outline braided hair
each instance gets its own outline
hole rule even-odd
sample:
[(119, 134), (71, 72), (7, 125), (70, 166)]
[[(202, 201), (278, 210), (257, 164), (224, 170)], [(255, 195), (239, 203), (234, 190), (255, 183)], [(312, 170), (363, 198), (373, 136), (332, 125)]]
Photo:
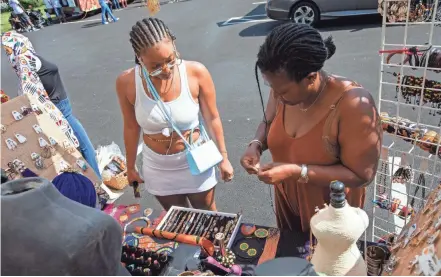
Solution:
[(336, 49), (331, 36), (324, 40), (316, 29), (306, 24), (286, 23), (273, 29), (259, 49), (256, 65), (256, 74), (258, 67), (261, 71), (274, 73), (278, 71), (285, 71), (290, 79), (299, 82), (311, 73), (321, 70), (325, 61), (335, 53)]
[(176, 38), (171, 32), (170, 30), (162, 20), (155, 18), (144, 18), (144, 19), (137, 21), (130, 32), (130, 42), (135, 53), (135, 60), (136, 64), (140, 64), (138, 58), (137, 58), (145, 48), (151, 47), (163, 40), (163, 39), (168, 38), (174, 41)]
[(326, 60), (330, 58), (335, 53), (336, 49), (335, 45), (331, 36), (324, 40), (318, 31), (312, 27), (306, 24), (290, 23), (285, 23), (273, 29), (260, 47), (257, 57), (257, 61), (255, 65), (255, 75), (260, 95), (260, 99), (264, 115), (264, 121), (268, 127), (268, 123), (265, 113), (265, 107), (261, 91), (258, 74), (259, 69), (263, 72), (268, 72), (275, 73), (284, 71), (291, 80), (299, 82), (311, 73), (320, 71), (323, 67)]

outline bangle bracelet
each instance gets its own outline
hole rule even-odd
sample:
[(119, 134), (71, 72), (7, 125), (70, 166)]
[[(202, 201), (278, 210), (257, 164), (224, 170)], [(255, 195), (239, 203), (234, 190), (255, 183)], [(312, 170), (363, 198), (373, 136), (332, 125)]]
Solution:
[(262, 148), (263, 147), (263, 143), (261, 141), (257, 139), (253, 139), (252, 142), (251, 140), (249, 144), (248, 142), (248, 146), (249, 146), (254, 143), (260, 144), (258, 145)]
[(248, 145), (249, 146), (254, 143), (257, 143), (259, 145), (262, 150), (263, 148), (263, 144), (260, 140), (256, 139), (252, 140), (251, 140)]
[(260, 154), (262, 154), (264, 150), (263, 143), (259, 140), (255, 139), (251, 141), (250, 141), (248, 145), (248, 147), (252, 145), (254, 143), (258, 144), (260, 152)]

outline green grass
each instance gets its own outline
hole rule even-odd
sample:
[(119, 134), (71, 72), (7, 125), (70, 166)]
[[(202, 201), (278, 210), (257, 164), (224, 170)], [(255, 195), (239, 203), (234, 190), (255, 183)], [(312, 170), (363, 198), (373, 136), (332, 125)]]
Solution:
[[(1, 16), (0, 27), (1, 33), (6, 32), (10, 30), (11, 30), (11, 26), (9, 22), (10, 12), (3, 12), (2, 14), (1, 12)], [(37, 8), (38, 9), (43, 13), (41, 14), (45, 15), (44, 8), (45, 10), (45, 6), (43, 5)]]

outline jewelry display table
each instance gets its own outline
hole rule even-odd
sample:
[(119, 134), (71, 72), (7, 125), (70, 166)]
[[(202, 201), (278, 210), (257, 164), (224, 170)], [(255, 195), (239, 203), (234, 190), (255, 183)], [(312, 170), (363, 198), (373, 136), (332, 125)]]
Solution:
[[(164, 274), (171, 276), (175, 276), (180, 273), (185, 271), (187, 263), (193, 259), (197, 259), (200, 253), (200, 247), (154, 238), (144, 235), (133, 233), (135, 227), (144, 227), (148, 224), (153, 227), (157, 226), (165, 215), (165, 211), (153, 210), (148, 208), (143, 205), (117, 206), (110, 205), (104, 211), (118, 221), (124, 230), (124, 243), (133, 246), (154, 250), (160, 253), (168, 252), (173, 258)], [(259, 238), (253, 235), (246, 237), (239, 231), (232, 245), (233, 252), (239, 252), (241, 244), (246, 243), (249, 248), (245, 250), (255, 249), (255, 251), (245, 251), (241, 254), (236, 254), (236, 264), (239, 264), (243, 270), (243, 274), (248, 275), (247, 272), (252, 273), (256, 265), (270, 259), (281, 257), (296, 257), (305, 258), (309, 253), (309, 234), (306, 234), (262, 226), (255, 226), (256, 230), (262, 229), (268, 231), (268, 235), (264, 238)]]

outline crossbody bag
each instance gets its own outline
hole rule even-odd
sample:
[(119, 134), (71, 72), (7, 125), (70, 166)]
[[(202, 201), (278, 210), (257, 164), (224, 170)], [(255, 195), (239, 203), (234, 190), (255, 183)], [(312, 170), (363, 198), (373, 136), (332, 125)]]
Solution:
[(164, 103), (160, 98), (144, 67), (141, 68), (148, 87), (154, 99), (157, 103), (166, 120), (168, 121), (172, 128), (182, 139), (186, 147), (186, 158), (192, 175), (199, 175), (216, 166), (224, 159), (214, 142), (209, 136), (203, 123), (202, 116), (199, 116), (200, 128), (200, 134), (205, 142), (205, 143), (199, 145), (197, 144), (190, 144), (176, 125), (171, 115), (167, 110)]

